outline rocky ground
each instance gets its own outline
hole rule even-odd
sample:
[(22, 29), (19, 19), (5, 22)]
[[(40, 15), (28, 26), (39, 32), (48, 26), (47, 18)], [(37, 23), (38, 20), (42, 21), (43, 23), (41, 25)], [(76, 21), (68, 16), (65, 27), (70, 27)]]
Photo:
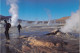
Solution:
[[(37, 28), (31, 27), (32, 28), (26, 27), (28, 28), (25, 27), (21, 29), (21, 34), (22, 35), (18, 36), (15, 35), (19, 35), (18, 34), (17, 28), (13, 27), (15, 28), (11, 28), (10, 31), (10, 38), (11, 36), (10, 42), (7, 42), (5, 38), (4, 31), (3, 27), (2, 30), (0, 30), (1, 31), (0, 34), (1, 34), (0, 37), (1, 37), (0, 40), (0, 49), (1, 53), (79, 53), (79, 37), (73, 36), (76, 34), (65, 33), (67, 34), (62, 33), (58, 33), (54, 35), (55, 34), (50, 34), (46, 35), (46, 34), (51, 32), (53, 30), (54, 32), (54, 29), (52, 28), (47, 28), (37, 27), (39, 28), (35, 27)], [(14, 35), (15, 37), (13, 38)]]

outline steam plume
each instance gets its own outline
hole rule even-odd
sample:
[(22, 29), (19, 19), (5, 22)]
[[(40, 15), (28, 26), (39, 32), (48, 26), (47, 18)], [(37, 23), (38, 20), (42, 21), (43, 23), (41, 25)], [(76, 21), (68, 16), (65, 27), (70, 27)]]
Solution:
[(64, 32), (74, 32), (72, 31), (80, 32), (80, 19), (79, 14), (80, 16), (80, 10), (76, 10), (78, 11), (76, 13), (72, 13), (70, 18), (67, 20), (66, 21), (66, 25), (61, 28), (61, 31)]
[(7, 1), (10, 6), (9, 12), (12, 16), (11, 21), (11, 25), (14, 26), (15, 26), (18, 18), (18, 10), (17, 1), (19, 0), (9, 0)]
[(51, 20), (52, 16), (50, 10), (46, 9), (45, 9), (47, 13), (49, 21), (48, 19), (48, 25), (50, 25), (51, 24)]

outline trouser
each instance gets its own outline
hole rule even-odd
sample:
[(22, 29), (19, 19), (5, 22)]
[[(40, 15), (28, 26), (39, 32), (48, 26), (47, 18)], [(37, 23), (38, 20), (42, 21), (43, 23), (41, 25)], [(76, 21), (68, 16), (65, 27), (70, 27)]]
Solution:
[(20, 33), (20, 29), (18, 29), (19, 34)]
[(7, 40), (10, 40), (9, 34), (9, 30), (5, 30), (5, 35)]
[(20, 29), (18, 29), (19, 34), (20, 36)]

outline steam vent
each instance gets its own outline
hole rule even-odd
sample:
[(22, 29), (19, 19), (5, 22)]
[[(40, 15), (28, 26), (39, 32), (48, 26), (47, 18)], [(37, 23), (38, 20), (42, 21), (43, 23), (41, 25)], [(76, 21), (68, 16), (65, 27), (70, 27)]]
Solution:
[(80, 13), (79, 4), (79, 0), (0, 0), (1, 3), (0, 8), (0, 53), (80, 53), (79, 41), (80, 39), (79, 40), (80, 32)]

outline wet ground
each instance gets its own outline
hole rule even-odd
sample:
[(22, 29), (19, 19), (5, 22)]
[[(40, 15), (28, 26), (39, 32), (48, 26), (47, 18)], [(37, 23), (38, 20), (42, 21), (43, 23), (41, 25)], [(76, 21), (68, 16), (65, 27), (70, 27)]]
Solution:
[(10, 36), (10, 42), (7, 42), (6, 37), (5, 39), (4, 28), (0, 28), (1, 29), (0, 32), (0, 53), (16, 53), (17, 52), (18, 53), (22, 50), (18, 48), (22, 46), (22, 40), (18, 38), (21, 36), (43, 36), (43, 34), (45, 34), (49, 32), (49, 30), (45, 31), (47, 30), (43, 30), (42, 32), (42, 29), (30, 29), (32, 28), (28, 29), (30, 28), (26, 29), (26, 28), (21, 29), (21, 34), (19, 36), (18, 31), (16, 27), (12, 28), (11, 28), (9, 32)]
[[(10, 29), (10, 42), (7, 42), (4, 34), (4, 28), (1, 28), (1, 30), (0, 30), (0, 53), (22, 53), (22, 46), (24, 41), (25, 42), (25, 40), (19, 38), (20, 36), (26, 36), (26, 37), (36, 37), (37, 36), (37, 37), (42, 37), (44, 39), (43, 37), (45, 37), (45, 34), (49, 33), (51, 31), (53, 30), (53, 28), (34, 28), (34, 27), (33, 28), (23, 28), (23, 29), (21, 29), (21, 34), (19, 36), (18, 31), (16, 27), (14, 27)], [(32, 51), (33, 50), (33, 51), (37, 51), (35, 50), (37, 48), (35, 47), (36, 48), (31, 50)], [(79, 44), (77, 44), (77, 50), (79, 50), (78, 46)], [(27, 52), (27, 53), (35, 53), (35, 52)], [(49, 38), (53, 38), (50, 36)], [(45, 52), (41, 52), (41, 53), (45, 53)], [(72, 46), (69, 45), (71, 48)], [(41, 48), (44, 49), (41, 47), (40, 50), (41, 50)], [(67, 52), (67, 53), (70, 53), (70, 52)], [(79, 53), (78, 51), (77, 53)], [(73, 44), (73, 41), (72, 41)], [(78, 40), (77, 43), (78, 43)], [(59, 53), (59, 52), (56, 52)], [(71, 44), (71, 43), (70, 43)], [(74, 46), (75, 46), (75, 45)], [(75, 47), (76, 48), (76, 47)], [(51, 50), (51, 49), (50, 49)], [(48, 51), (47, 52), (48, 52)], [(39, 52), (38, 52), (39, 53)], [(55, 52), (54, 52), (55, 53)], [(74, 53), (74, 52), (73, 53)]]

